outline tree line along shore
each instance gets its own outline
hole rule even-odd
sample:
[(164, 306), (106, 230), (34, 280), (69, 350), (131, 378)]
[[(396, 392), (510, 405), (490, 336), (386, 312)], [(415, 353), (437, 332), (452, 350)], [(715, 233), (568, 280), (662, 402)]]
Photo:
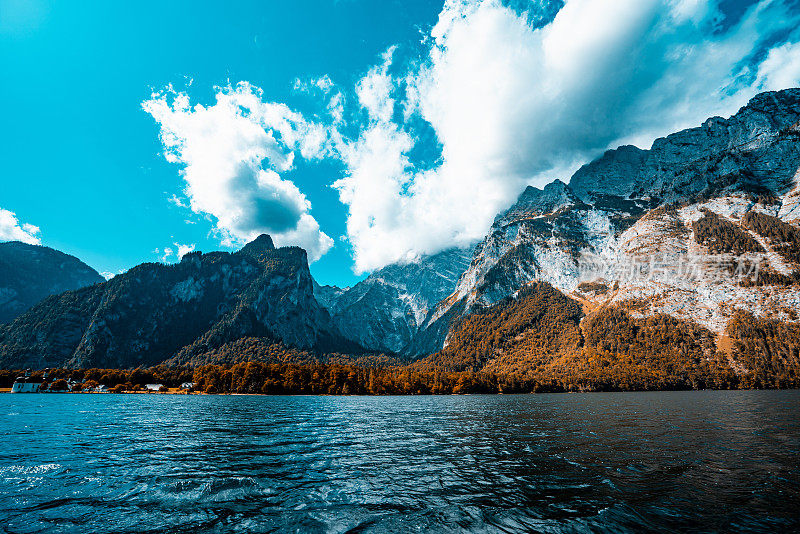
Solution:
[[(95, 392), (101, 384), (108, 393), (229, 394), (301, 395), (421, 395), (482, 393), (486, 394), (611, 391), (684, 390), (699, 389), (738, 389), (797, 388), (797, 383), (753, 384), (733, 380), (692, 385), (682, 380), (666, 381), (658, 377), (645, 374), (632, 374), (623, 379), (611, 377), (591, 379), (562, 379), (540, 380), (513, 374), (503, 375), (488, 372), (427, 370), (418, 365), (375, 367), (333, 363), (269, 363), (250, 361), (227, 365), (206, 364), (195, 368), (172, 368), (161, 366), (128, 370), (110, 369), (51, 369), (48, 381), (52, 391), (66, 392), (68, 380), (72, 385), (71, 392)], [(0, 391), (9, 391), (16, 377), (20, 376), (20, 370), (0, 370)], [(41, 376), (42, 371), (30, 374), (34, 380)], [(161, 387), (154, 391), (148, 389), (153, 383)]]

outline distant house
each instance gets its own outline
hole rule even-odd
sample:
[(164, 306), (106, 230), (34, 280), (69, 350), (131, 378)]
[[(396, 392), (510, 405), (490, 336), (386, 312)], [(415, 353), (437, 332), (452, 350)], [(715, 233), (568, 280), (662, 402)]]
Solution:
[(194, 387), (194, 383), (192, 382), (182, 382), (180, 386), (181, 389), (191, 389)]
[(42, 384), (42, 380), (38, 380), (28, 377), (18, 377), (14, 383), (13, 382), (11, 393), (38, 393), (40, 390)]
[(148, 391), (153, 391), (158, 392), (163, 386), (163, 384), (146, 384), (144, 388)]
[(101, 384), (96, 387), (93, 391), (99, 393), (104, 393), (108, 392), (108, 390), (107, 386)]
[(30, 370), (26, 370), (25, 375), (16, 378), (15, 382), (13, 383), (11, 393), (38, 393), (42, 387), (43, 379), (47, 377), (47, 370), (43, 377), (39, 379), (31, 377), (31, 373)]

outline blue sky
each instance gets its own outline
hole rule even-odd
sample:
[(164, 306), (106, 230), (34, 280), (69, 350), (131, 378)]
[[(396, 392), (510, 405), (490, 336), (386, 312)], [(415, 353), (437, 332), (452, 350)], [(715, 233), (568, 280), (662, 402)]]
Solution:
[[(166, 201), (182, 188), (177, 167), (163, 160), (157, 125), (139, 106), (155, 89), (192, 80), (192, 95), (203, 102), (213, 100), (213, 87), (248, 79), (275, 100), (287, 101), (294, 97), (292, 89), (294, 78), (317, 77), (327, 73), (343, 80), (355, 80), (393, 43), (418, 39), (420, 25), (432, 25), (441, 7), (434, 2), (392, 1), (372, 2), (309, 0), (225, 3), (177, 2), (49, 2), (0, 0), (0, 100), (3, 104), (4, 127), (0, 133), (0, 207), (15, 212), (19, 220), (39, 226), (43, 244), (74, 254), (99, 270), (113, 272), (159, 258), (152, 250), (190, 242), (205, 251), (223, 248), (209, 232), (210, 224), (202, 217), (191, 217), (197, 224), (186, 224), (187, 212)], [(333, 189), (324, 186), (338, 165), (325, 163), (309, 167), (295, 177), (314, 207), (314, 214), (331, 235), (344, 234), (345, 211)], [(339, 245), (313, 267), (320, 277), (339, 284), (352, 282), (350, 251)]]
[(311, 271), (320, 282), (349, 285), (377, 267), (455, 246), (470, 246), (527, 184), (542, 185), (555, 178), (567, 179), (576, 167), (609, 147), (628, 142), (647, 148), (655, 137), (698, 123), (710, 115), (730, 115), (758, 91), (798, 85), (800, 74), (799, 20), (797, 2), (612, 2), (577, 0), (562, 2), (297, 0), (290, 2), (45, 2), (34, 0), (0, 0), (0, 101), (4, 109), (0, 142), (0, 239), (24, 238), (76, 255), (100, 271), (114, 273), (144, 261), (177, 261), (177, 250), (233, 250), (259, 231), (270, 231), (278, 243), (304, 245), (316, 260)]

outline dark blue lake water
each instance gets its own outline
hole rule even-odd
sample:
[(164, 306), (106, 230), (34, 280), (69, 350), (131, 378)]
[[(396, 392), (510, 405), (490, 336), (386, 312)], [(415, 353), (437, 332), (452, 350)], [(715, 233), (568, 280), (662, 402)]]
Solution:
[(791, 531), (800, 527), (800, 391), (766, 392), (747, 391), (426, 397), (288, 397), (120, 395), (0, 395), (0, 529), (9, 532), (428, 532), (435, 531), (542, 532), (619, 531)]

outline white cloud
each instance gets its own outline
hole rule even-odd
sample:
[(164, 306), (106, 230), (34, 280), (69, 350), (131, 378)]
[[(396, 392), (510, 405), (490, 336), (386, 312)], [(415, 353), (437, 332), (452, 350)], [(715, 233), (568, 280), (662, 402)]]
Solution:
[[(568, 179), (573, 170), (605, 149), (630, 141), (646, 147), (658, 136), (701, 123), (707, 116), (732, 114), (758, 91), (796, 85), (800, 63), (798, 48), (800, 18), (780, 1), (766, 1), (748, 9), (737, 22), (725, 25), (724, 15), (714, 2), (638, 0), (569, 0), (552, 21), (533, 28), (527, 16), (495, 0), (448, 0), (430, 36), (428, 54), (422, 65), (397, 76), (390, 75), (393, 48), (356, 85), (356, 96), (369, 117), (357, 137), (337, 148), (347, 168), (346, 176), (334, 183), (348, 209), (348, 236), (354, 250), (356, 271), (366, 271), (422, 253), (430, 253), (481, 238), (497, 213), (509, 205), (526, 184), (542, 185), (555, 178)], [(416, 142), (410, 124), (420, 119), (431, 126), (442, 148), (441, 159), (431, 168), (416, 168), (409, 159)], [(778, 43), (766, 54), (760, 54), (774, 35), (783, 30), (789, 44)], [(400, 122), (394, 117), (397, 105), (405, 111)]]
[(777, 90), (794, 86), (800, 86), (800, 42), (786, 43), (770, 50), (768, 56), (759, 66), (757, 83), (759, 88), (765, 90)]
[(166, 247), (159, 252), (159, 248), (154, 251), (158, 254), (161, 254), (161, 261), (164, 262), (168, 262), (173, 254), (173, 249), (169, 247)]
[(391, 120), (394, 109), (394, 99), (390, 96), (395, 86), (392, 78), (388, 73), (396, 47), (391, 47), (382, 56), (383, 60), (381, 64), (372, 68), (357, 84), (355, 90), (359, 103), (367, 112), (371, 121), (387, 122)]
[(0, 241), (19, 241), (30, 244), (41, 245), (40, 232), (39, 227), (26, 223), (20, 223), (15, 213), (4, 209), (0, 208)]
[[(332, 240), (320, 230), (304, 194), (285, 175), (296, 159), (336, 158), (345, 165), (344, 175), (333, 183), (347, 209), (347, 238), (354, 250), (354, 269), (359, 273), (454, 246), (465, 246), (483, 237), (496, 214), (511, 204), (526, 184), (542, 185), (556, 178), (567, 180), (575, 169), (608, 148), (631, 142), (646, 149), (656, 137), (699, 124), (710, 115), (731, 115), (758, 91), (797, 85), (800, 81), (800, 11), (778, 0), (763, 0), (732, 17), (711, 0), (568, 0), (563, 8), (498, 0), (447, 0), (436, 24), (423, 41), (424, 55), (393, 63), (403, 49), (391, 46), (351, 91), (340, 91), (329, 76), (295, 80), (294, 88), (326, 104), (327, 124), (309, 121), (283, 104), (263, 102), (261, 91), (246, 83), (219, 89), (214, 106), (191, 106), (187, 94), (170, 91), (155, 95), (142, 106), (159, 122), (167, 159), (183, 166), (185, 201), (194, 212), (211, 216), (224, 243), (237, 245), (265, 231), (280, 245), (297, 244), (307, 249), (312, 262), (332, 246)], [(442, 153), (419, 158), (438, 143)]]
[(184, 208), (189, 207), (184, 201), (185, 200), (181, 198), (174, 194), (172, 194), (168, 199), (168, 201), (178, 207)]
[(183, 256), (195, 250), (196, 245), (194, 243), (190, 244), (181, 244), (174, 241), (173, 246), (169, 246), (162, 248), (157, 248), (153, 250), (153, 253), (157, 255), (161, 262), (170, 263), (181, 260)]
[(177, 257), (180, 259), (185, 255), (195, 250), (196, 245), (194, 243), (190, 244), (185, 244), (173, 243), (177, 248)]
[(312, 93), (318, 90), (324, 94), (329, 92), (333, 88), (334, 84), (331, 78), (327, 75), (323, 75), (323, 76), (306, 80), (302, 80), (299, 78), (294, 79), (293, 88), (296, 91), (308, 93)]
[[(190, 244), (181, 244), (175, 241), (172, 246), (167, 246), (163, 248), (154, 248), (153, 253), (158, 256), (160, 261), (166, 263), (171, 263), (179, 261), (183, 258), (183, 256), (195, 250), (196, 246), (194, 243)], [(105, 273), (102, 273), (105, 277)]]
[(215, 104), (210, 106), (191, 106), (188, 95), (171, 90), (155, 94), (142, 105), (144, 110), (154, 117), (161, 127), (161, 138), (167, 160), (184, 166), (181, 172), (187, 186), (183, 192), (193, 212), (210, 215), (216, 224), (215, 228), (223, 243), (230, 246), (238, 246), (262, 233), (269, 233), (277, 245), (300, 245), (308, 251), (310, 261), (315, 261), (331, 247), (333, 242), (320, 228), (310, 212), (311, 204), (293, 182), (280, 177), (280, 173), (292, 170), (295, 153), (307, 159), (322, 157), (327, 154), (328, 131), (323, 127), (305, 121), (303, 117), (282, 104), (263, 102), (260, 90), (246, 83), (240, 83), (235, 87), (218, 88)]

